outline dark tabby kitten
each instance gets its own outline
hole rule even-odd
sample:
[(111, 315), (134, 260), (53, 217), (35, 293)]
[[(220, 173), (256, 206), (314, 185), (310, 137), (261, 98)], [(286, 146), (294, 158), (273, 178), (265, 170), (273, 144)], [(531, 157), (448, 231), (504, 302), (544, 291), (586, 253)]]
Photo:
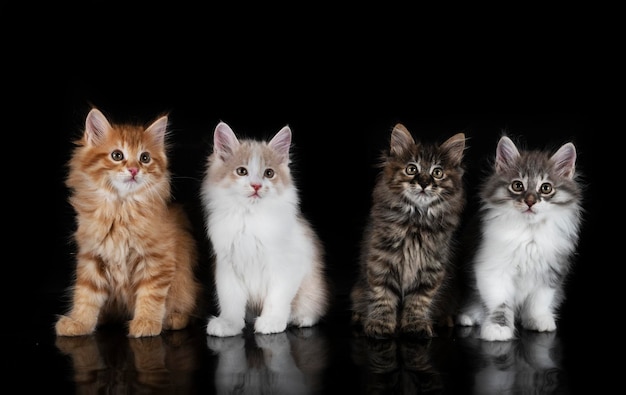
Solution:
[(363, 238), (359, 277), (351, 293), (353, 324), (361, 324), (365, 335), (373, 337), (387, 337), (401, 333), (429, 337), (433, 336), (433, 324), (444, 321), (449, 326), (454, 325), (442, 302), (446, 281), (450, 277), (455, 241), (455, 237), (465, 205), (465, 195), (462, 177), (464, 173), (462, 161), (465, 148), (465, 135), (461, 133), (456, 134), (440, 145), (417, 143), (403, 124), (397, 124), (392, 131), (389, 151), (383, 153), (380, 173), (372, 195), (373, 203)]

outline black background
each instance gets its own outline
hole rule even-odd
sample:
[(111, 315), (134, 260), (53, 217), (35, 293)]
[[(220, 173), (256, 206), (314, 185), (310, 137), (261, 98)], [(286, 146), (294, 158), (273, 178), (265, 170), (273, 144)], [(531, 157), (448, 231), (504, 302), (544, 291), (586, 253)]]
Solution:
[[(419, 139), (441, 141), (462, 130), (468, 138), (466, 158), (469, 211), (475, 207), (475, 189), (504, 129), (529, 147), (553, 147), (572, 140), (578, 149), (578, 166), (585, 184), (585, 215), (578, 257), (567, 285), (567, 298), (561, 313), (562, 336), (581, 337), (594, 333), (593, 324), (604, 320), (600, 311), (608, 296), (604, 272), (597, 266), (605, 261), (591, 240), (598, 228), (595, 174), (599, 170), (596, 143), (600, 133), (591, 110), (597, 102), (598, 58), (597, 38), (590, 24), (594, 17), (579, 9), (457, 10), (350, 8), (268, 10), (260, 6), (218, 10), (202, 5), (147, 3), (143, 6), (94, 1), (72, 6), (1, 6), (4, 21), (14, 20), (12, 26), (3, 25), (5, 106), (3, 118), (13, 157), (4, 196), (25, 209), (15, 212), (5, 204), (17, 255), (10, 259), (11, 283), (20, 290), (17, 301), (6, 301), (28, 324), (42, 324), (29, 310), (46, 303), (55, 304), (69, 283), (73, 268), (71, 234), (74, 225), (64, 180), (73, 140), (83, 129), (86, 113), (94, 105), (115, 121), (150, 122), (162, 113), (170, 114), (174, 197), (196, 205), (206, 156), (210, 151), (213, 129), (220, 120), (229, 123), (237, 134), (261, 138), (271, 136), (287, 123), (292, 128), (294, 170), (303, 210), (319, 233), (327, 249), (329, 271), (340, 292), (348, 292), (355, 271), (357, 245), (368, 210), (378, 155), (388, 144), (391, 127), (401, 121)], [(581, 352), (597, 351), (595, 346), (581, 341)]]

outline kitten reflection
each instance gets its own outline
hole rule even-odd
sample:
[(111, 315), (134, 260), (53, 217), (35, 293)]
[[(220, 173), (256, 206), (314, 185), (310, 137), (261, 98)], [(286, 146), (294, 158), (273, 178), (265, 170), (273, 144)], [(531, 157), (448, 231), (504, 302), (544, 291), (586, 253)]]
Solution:
[(76, 388), (76, 393), (133, 393), (140, 391), (174, 390), (184, 392), (193, 388), (192, 375), (197, 365), (197, 345), (192, 342), (190, 333), (185, 330), (164, 333), (158, 336), (141, 338), (128, 338), (122, 330), (102, 330), (92, 335), (73, 337), (57, 337), (55, 344), (59, 351), (71, 357)]
[(444, 389), (443, 380), (431, 357), (434, 351), (433, 339), (376, 339), (363, 336), (359, 336), (352, 339), (352, 359), (357, 366), (361, 367), (364, 378), (365, 389), (364, 393), (382, 393), (409, 394), (439, 392)]
[(284, 332), (275, 334), (254, 334), (246, 329), (242, 335), (230, 337), (221, 337), (207, 336), (207, 347), (218, 356), (214, 382), (218, 394), (236, 393), (243, 394), (258, 394), (262, 393), (283, 394), (307, 394), (322, 393), (322, 375), (327, 363), (328, 346), (318, 327), (291, 328)]
[(479, 338), (479, 327), (464, 327), (459, 329), (458, 333), (462, 343), (472, 355), (476, 355), (481, 360), (475, 365), (479, 368), (474, 372), (475, 394), (532, 393), (555, 393), (563, 388), (564, 384), (561, 379), (565, 373), (561, 365), (562, 350), (556, 332), (540, 332), (524, 330), (520, 330), (518, 339), (507, 341), (484, 341)]

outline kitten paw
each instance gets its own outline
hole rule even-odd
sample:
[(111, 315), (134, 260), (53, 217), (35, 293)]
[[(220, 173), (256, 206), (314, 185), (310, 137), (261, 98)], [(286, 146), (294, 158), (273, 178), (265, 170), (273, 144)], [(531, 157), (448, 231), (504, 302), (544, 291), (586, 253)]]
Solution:
[(148, 336), (156, 336), (160, 334), (162, 330), (162, 324), (160, 321), (147, 319), (143, 318), (135, 318), (129, 322), (129, 337), (136, 338)]
[(189, 315), (180, 313), (174, 312), (167, 316), (163, 325), (164, 329), (173, 330), (179, 330), (184, 328), (188, 325), (189, 321)]
[(459, 314), (456, 318), (456, 322), (458, 325), (465, 326), (473, 326), (477, 324), (469, 315), (463, 314)]
[(287, 321), (273, 317), (260, 316), (256, 320), (254, 325), (255, 333), (266, 334), (285, 332), (287, 325)]
[(214, 317), (209, 320), (206, 330), (208, 335), (220, 337), (228, 337), (237, 335), (241, 333), (245, 325), (245, 323), (242, 319), (240, 323), (227, 320), (223, 318), (218, 317)]
[(387, 338), (395, 335), (396, 327), (395, 321), (387, 321), (371, 320), (367, 320), (363, 325), (363, 331), (368, 337), (379, 338)]
[(492, 341), (505, 341), (513, 339), (514, 335), (514, 331), (513, 328), (496, 324), (490, 323), (485, 323), (481, 329), (480, 336), (483, 340)]
[(433, 337), (434, 334), (432, 325), (430, 323), (423, 321), (415, 321), (403, 324), (400, 328), (400, 332), (404, 335), (407, 335), (417, 337)]
[(545, 315), (541, 316), (537, 316), (530, 319), (527, 319), (523, 321), (522, 325), (525, 329), (534, 330), (541, 332), (551, 332), (556, 330), (556, 324), (553, 316), (549, 315)]
[(317, 318), (311, 317), (293, 317), (291, 320), (291, 324), (294, 326), (302, 328), (305, 327), (311, 327), (315, 325), (316, 325), (319, 320)]
[(95, 330), (95, 325), (87, 325), (83, 322), (73, 319), (68, 316), (61, 316), (57, 322), (55, 328), (56, 334), (59, 336), (81, 336), (91, 334)]

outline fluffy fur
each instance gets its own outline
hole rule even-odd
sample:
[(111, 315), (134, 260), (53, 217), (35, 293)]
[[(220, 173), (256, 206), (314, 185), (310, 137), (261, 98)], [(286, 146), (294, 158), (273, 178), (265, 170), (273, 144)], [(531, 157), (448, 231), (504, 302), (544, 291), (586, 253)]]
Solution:
[(465, 198), (462, 177), (464, 173), (462, 162), (465, 146), (465, 137), (463, 133), (456, 134), (441, 144), (417, 143), (404, 125), (398, 124), (392, 129), (389, 153), (383, 153), (381, 170), (373, 192), (369, 220), (363, 236), (359, 276), (351, 292), (352, 310), (352, 322), (361, 325), (365, 334), (372, 337), (388, 337), (399, 333), (429, 337), (433, 336), (433, 325), (441, 323), (452, 326), (452, 312), (445, 304), (451, 299), (444, 297), (448, 290), (448, 281), (454, 272), (452, 263), (456, 242), (455, 237), (465, 205)]
[(207, 234), (215, 255), (215, 284), (219, 316), (209, 318), (207, 329), (209, 335), (224, 337), (240, 334), (245, 326), (245, 320), (257, 317), (254, 323), (254, 332), (263, 334), (283, 332), (288, 325), (303, 327), (315, 325), (328, 309), (328, 285), (325, 275), (323, 247), (312, 227), (300, 212), (298, 193), (290, 172), (291, 129), (285, 125), (269, 142), (247, 139), (240, 140), (226, 123), (220, 122), (215, 128), (213, 152), (208, 158), (206, 174), (201, 189), (201, 197), (205, 210)]
[(100, 323), (130, 319), (128, 333), (130, 337), (138, 337), (159, 335), (163, 329), (181, 329), (187, 325), (195, 308), (200, 287), (194, 272), (197, 261), (196, 243), (192, 235), (189, 222), (181, 206), (171, 204), (170, 179), (166, 149), (167, 116), (160, 117), (146, 128), (129, 124), (111, 124), (99, 110), (93, 108), (87, 116), (83, 136), (78, 140), (69, 164), (69, 174), (65, 184), (71, 189), (70, 202), (76, 213), (77, 227), (74, 236), (77, 247), (75, 278), (72, 290), (72, 306), (67, 315), (61, 316), (56, 323), (56, 333), (60, 336), (74, 336), (91, 334)]
[(480, 241), (471, 265), (473, 293), (457, 318), (458, 323), (466, 326), (481, 325), (480, 337), (487, 341), (509, 340), (515, 336), (516, 321), (525, 329), (539, 331), (554, 331), (556, 327), (556, 312), (564, 298), (564, 283), (578, 242), (582, 211), (581, 201), (582, 195), (575, 164), (577, 156), (575, 146), (570, 142), (563, 145), (553, 154), (545, 150), (520, 150), (508, 136), (502, 136), (497, 146), (494, 165), (490, 175), (484, 182), (480, 193), (481, 207), (479, 211), (480, 223)]

